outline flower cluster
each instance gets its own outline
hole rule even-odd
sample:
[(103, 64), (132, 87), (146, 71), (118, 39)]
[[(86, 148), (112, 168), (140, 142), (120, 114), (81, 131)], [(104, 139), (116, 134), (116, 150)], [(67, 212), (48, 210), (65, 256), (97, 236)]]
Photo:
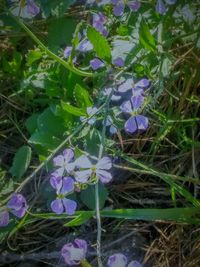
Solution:
[(23, 195), (15, 193), (11, 196), (11, 197), (6, 206), (7, 207), (4, 207), (2, 211), (0, 209), (0, 227), (3, 227), (8, 225), (9, 221), (9, 212), (16, 216), (16, 217), (21, 218), (24, 216), (28, 208), (27, 202), (26, 201)]
[(120, 253), (116, 253), (116, 254), (111, 255), (108, 260), (107, 265), (109, 267), (142, 267), (142, 265), (137, 261), (132, 261), (129, 263), (128, 264), (128, 260), (126, 256)]
[(74, 214), (77, 207), (77, 203), (73, 200), (69, 199), (67, 196), (80, 189), (81, 184), (96, 183), (100, 181), (103, 183), (107, 183), (111, 181), (112, 177), (111, 173), (107, 170), (110, 170), (112, 166), (111, 159), (108, 157), (104, 157), (96, 162), (97, 163), (92, 163), (88, 157), (84, 155), (81, 156), (75, 160), (74, 157), (74, 153), (72, 149), (65, 149), (63, 153), (55, 157), (53, 160), (54, 165), (56, 169), (51, 175), (50, 182), (51, 186), (56, 190), (57, 199), (52, 201), (51, 206), (52, 211), (57, 214), (61, 214), (64, 212), (70, 215)]
[[(85, 240), (81, 239), (75, 239), (74, 242), (65, 244), (62, 249), (61, 254), (66, 264), (70, 265), (78, 265), (86, 261), (87, 246), (87, 242)], [(111, 255), (108, 259), (107, 263), (107, 267), (142, 267), (142, 266), (139, 262), (134, 260), (129, 263), (128, 264), (128, 260), (126, 256), (120, 253), (118, 253)]]

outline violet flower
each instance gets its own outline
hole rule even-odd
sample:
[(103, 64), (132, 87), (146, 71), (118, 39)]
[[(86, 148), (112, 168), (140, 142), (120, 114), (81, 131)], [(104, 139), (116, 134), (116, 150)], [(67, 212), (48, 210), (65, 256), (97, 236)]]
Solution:
[(0, 211), (0, 227), (4, 227), (8, 225), (9, 223), (9, 212), (6, 210), (2, 210), (4, 211)]
[(87, 39), (82, 40), (78, 45), (77, 44), (76, 51), (77, 51), (85, 53), (90, 51), (93, 50), (93, 46), (91, 42)]
[[(114, 6), (113, 12), (115, 16), (120, 16), (124, 13), (125, 5), (125, 1), (123, 0), (111, 0), (111, 1)], [(140, 7), (140, 2), (136, 0), (134, 1), (126, 1), (128, 6), (131, 10), (132, 11), (138, 11), (138, 10)]]
[(126, 132), (131, 133), (133, 133), (137, 131), (138, 130), (146, 130), (148, 127), (148, 118), (142, 115), (137, 115), (137, 112), (138, 110), (142, 105), (144, 101), (144, 97), (140, 95), (136, 96), (132, 96), (130, 101), (127, 101), (123, 103), (122, 104), (120, 107), (121, 111), (127, 113), (131, 114), (131, 116), (126, 122), (124, 127)]
[[(96, 113), (98, 109), (95, 107), (87, 107), (86, 112), (87, 110), (87, 116), (81, 116), (80, 119), (83, 123), (87, 118), (88, 117), (89, 117)], [(91, 125), (93, 125), (95, 123), (96, 119), (96, 118), (94, 115), (92, 118), (88, 120), (88, 124)]]
[(131, 261), (128, 265), (128, 261), (126, 256), (120, 253), (116, 253), (116, 254), (111, 255), (108, 260), (107, 265), (109, 267), (142, 267), (142, 265), (137, 261)]
[(137, 91), (140, 92), (138, 91), (142, 92), (143, 90), (144, 89), (148, 87), (150, 83), (148, 79), (144, 78), (135, 83), (133, 79), (134, 78), (129, 78), (118, 87), (118, 91), (122, 93), (126, 92), (131, 89), (132, 89), (133, 95), (138, 93), (137, 92)]
[(107, 31), (105, 26), (104, 25), (106, 21), (106, 17), (102, 14), (104, 13), (99, 12), (97, 15), (97, 13), (93, 14), (93, 20), (92, 25), (95, 29), (101, 33), (106, 37), (108, 36), (108, 31)]
[(164, 15), (166, 12), (166, 7), (163, 1), (164, 0), (157, 0), (156, 5), (155, 9), (156, 7), (156, 12), (157, 12), (162, 15)]
[(87, 183), (89, 179), (90, 178), (95, 177), (103, 183), (108, 183), (111, 181), (112, 177), (111, 172), (110, 174), (107, 170), (111, 169), (112, 165), (111, 159), (108, 157), (104, 157), (97, 162), (96, 164), (92, 164), (90, 160), (89, 160), (87, 156), (83, 155), (76, 160), (76, 167), (80, 169), (80, 170), (75, 172), (74, 176), (76, 180), (77, 181), (81, 183)]
[(39, 14), (40, 10), (39, 6), (37, 5), (36, 4), (33, 0), (27, 0), (27, 9), (29, 13), (33, 16), (37, 16), (35, 15)]
[(95, 59), (90, 60), (90, 65), (93, 70), (96, 70), (105, 66), (104, 62), (97, 58), (93, 58)]
[(124, 65), (124, 60), (120, 57), (118, 57), (112, 61), (113, 65), (117, 66), (118, 67), (123, 67)]
[(87, 243), (85, 240), (79, 239), (75, 239), (73, 243), (68, 243), (64, 245), (61, 251), (61, 254), (64, 259), (65, 263), (68, 265), (78, 265), (82, 262), (81, 261), (85, 260), (87, 251)]
[(65, 211), (68, 215), (70, 215), (74, 214), (77, 207), (77, 203), (73, 200), (66, 198), (65, 196), (74, 191), (74, 180), (70, 177), (65, 177), (63, 178), (58, 176), (56, 177), (51, 177), (50, 182), (51, 186), (55, 189), (56, 189), (57, 197), (57, 199), (51, 202), (51, 209), (57, 214), (61, 214)]
[(64, 58), (69, 58), (69, 57), (71, 54), (72, 50), (72, 46), (68, 46), (64, 49), (64, 53), (62, 54), (64, 54)]
[(74, 158), (74, 153), (72, 149), (67, 149), (63, 151), (63, 153), (57, 156), (53, 159), (54, 166), (58, 167), (54, 173), (57, 173), (58, 176), (62, 176), (65, 171), (68, 173), (71, 173), (74, 169), (75, 166), (73, 162), (72, 161)]
[(9, 201), (8, 200), (7, 207), (11, 213), (15, 215), (16, 217), (21, 218), (24, 216), (28, 208), (28, 206), (26, 200), (23, 195), (15, 193), (14, 193)]
[[(10, 2), (14, 3), (13, 4), (13, 8), (12, 6), (11, 11), (14, 16), (18, 16), (20, 13), (20, 17), (25, 18), (31, 19), (32, 18), (36, 16), (40, 11), (40, 7), (33, 1), (35, 0), (27, 0), (27, 4), (24, 5), (20, 3), (23, 1), (18, 1), (14, 0)], [(16, 2), (16, 4), (18, 5), (14, 6)]]
[(111, 91), (113, 90), (113, 95), (112, 93), (111, 100), (113, 101), (117, 101), (121, 99), (121, 96), (116, 95), (117, 91), (115, 89), (114, 91), (111, 87), (109, 88), (105, 88), (103, 92), (103, 95), (106, 96), (110, 95)]
[(110, 115), (108, 115), (106, 119), (106, 126), (110, 127), (109, 128), (109, 132), (112, 134), (118, 133), (117, 132), (117, 128), (114, 126), (113, 121)]

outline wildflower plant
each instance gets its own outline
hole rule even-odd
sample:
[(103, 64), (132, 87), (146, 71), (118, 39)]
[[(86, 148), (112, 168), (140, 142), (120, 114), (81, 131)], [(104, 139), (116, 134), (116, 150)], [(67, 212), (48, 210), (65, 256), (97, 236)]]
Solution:
[[(101, 221), (102, 217), (130, 219), (162, 220), (166, 218), (164, 213), (156, 214), (155, 210), (144, 215), (145, 210), (140, 209), (141, 215), (133, 209), (116, 209), (107, 205), (109, 190), (117, 180), (116, 168), (157, 176), (169, 185), (173, 192), (177, 191), (196, 207), (200, 206), (199, 202), (176, 180), (186, 181), (182, 177), (174, 176), (174, 181), (166, 175), (147, 166), (132, 156), (125, 155), (123, 150), (123, 141), (130, 136), (134, 138), (144, 134), (155, 124), (155, 116), (159, 115), (159, 123), (164, 120), (164, 127), (172, 122), (160, 112), (155, 111), (154, 107), (164, 89), (164, 82), (173, 66), (173, 61), (168, 55), (171, 48), (168, 41), (174, 38), (170, 30), (164, 41), (164, 32), (170, 20), (167, 16), (171, 16), (181, 26), (180, 17), (186, 20), (185, 7), (181, 6), (178, 13), (173, 13), (178, 1), (161, 0), (153, 1), (103, 0), (99, 1), (88, 0), (81, 21), (75, 22), (71, 20), (70, 13), (64, 16), (65, 12), (71, 11), (67, 8), (75, 1), (61, 1), (60, 5), (55, 3), (60, 1), (47, 1), (46, 6), (43, 0), (11, 1), (5, 5), (6, 15), (12, 17), (18, 24), (38, 45), (38, 49), (30, 50), (24, 59), (27, 69), (21, 76), (22, 91), (31, 94), (28, 104), (33, 101), (37, 111), (26, 120), (26, 127), (30, 137), (27, 141), (28, 145), (24, 146), (16, 153), (10, 173), (16, 180), (9, 195), (0, 205), (0, 226), (5, 229), (9, 223), (11, 214), (15, 224), (13, 232), (35, 220), (47, 219), (64, 221), (64, 227), (71, 226), (78, 226), (95, 218), (97, 227), (97, 237), (95, 246), (97, 266), (120, 267), (142, 267), (138, 259), (130, 260), (122, 252), (113, 254), (107, 259), (102, 257), (101, 237), (102, 229)], [(75, 238), (74, 241), (70, 239), (60, 250), (61, 258), (67, 266), (75, 265), (90, 266), (87, 256), (88, 244), (84, 239)], [(48, 200), (43, 213), (36, 213), (37, 199), (29, 207), (24, 196), (19, 192), (34, 179), (45, 185), (48, 192)], [(26, 26), (26, 22), (30, 23), (36, 17), (43, 19), (52, 16), (59, 18), (57, 22), (59, 26), (51, 25), (48, 37), (49, 42), (48, 47)], [(170, 213), (169, 220), (190, 222), (191, 218), (195, 221), (196, 209), (191, 208), (184, 217), (178, 208)], [(41, 164), (20, 183), (20, 180), (26, 172), (31, 161), (32, 152), (38, 156)], [(13, 62), (3, 62), (8, 72), (16, 68), (16, 73), (22, 68), (19, 64), (20, 58), (16, 51)], [(116, 164), (116, 157), (122, 157), (128, 166)], [(47, 171), (43, 180), (37, 176), (45, 166)], [(63, 28), (68, 37), (63, 39)], [(195, 17), (189, 9), (190, 19)], [(69, 21), (70, 26), (65, 26), (63, 22)], [(42, 113), (39, 113), (38, 105), (41, 105)], [(184, 32), (180, 26), (180, 32), (184, 36)], [(72, 32), (68, 34), (69, 28)]]

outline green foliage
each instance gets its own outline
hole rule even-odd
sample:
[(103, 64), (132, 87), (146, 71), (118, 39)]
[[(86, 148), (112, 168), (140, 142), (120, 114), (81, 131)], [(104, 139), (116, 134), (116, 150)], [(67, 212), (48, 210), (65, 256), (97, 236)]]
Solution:
[(79, 106), (83, 108), (86, 108), (92, 106), (92, 101), (88, 91), (80, 85), (78, 84), (76, 84), (74, 91), (74, 96), (78, 105)]
[(143, 21), (141, 22), (140, 31), (140, 42), (143, 47), (150, 51), (155, 51), (156, 47), (156, 44), (155, 39), (151, 33), (149, 28), (147, 24)]
[[(82, 201), (89, 209), (94, 210), (95, 210), (96, 205), (95, 194), (95, 186), (93, 185), (89, 186), (88, 187), (88, 188), (82, 191), (80, 195)], [(106, 200), (108, 196), (108, 191), (106, 187), (101, 183), (100, 182), (98, 187), (99, 189), (99, 205), (101, 209), (103, 208)]]
[(111, 61), (111, 50), (107, 40), (106, 39), (103, 35), (93, 28), (89, 26), (88, 25), (87, 32), (87, 36), (91, 43), (93, 44), (95, 52), (96, 52), (97, 56), (109, 62)]
[(31, 148), (28, 146), (23, 146), (19, 148), (15, 155), (13, 160), (12, 167), (10, 169), (11, 174), (18, 180), (21, 178), (28, 168), (30, 163), (31, 157)]
[(47, 0), (39, 0), (40, 5), (42, 9), (44, 17), (47, 17), (51, 15), (58, 17), (63, 16), (69, 6), (70, 7), (75, 1), (73, 0), (53, 0), (55, 1)]

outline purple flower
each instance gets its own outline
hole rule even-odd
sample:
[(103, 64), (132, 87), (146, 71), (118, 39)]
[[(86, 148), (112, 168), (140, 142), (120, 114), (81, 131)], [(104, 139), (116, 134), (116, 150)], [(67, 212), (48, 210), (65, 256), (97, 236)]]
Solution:
[(89, 40), (85, 39), (79, 43), (76, 48), (77, 51), (85, 53), (90, 51), (93, 50), (93, 46), (91, 42)]
[(70, 177), (63, 177), (65, 178), (57, 177), (51, 177), (50, 182), (51, 186), (55, 189), (58, 196), (59, 197), (55, 200), (51, 202), (51, 209), (57, 214), (61, 214), (65, 211), (68, 215), (70, 215), (74, 214), (77, 206), (77, 203), (74, 201), (70, 199), (65, 198), (66, 195), (73, 192), (74, 190), (74, 180)]
[(64, 58), (68, 58), (71, 54), (72, 50), (72, 46), (68, 46), (64, 49), (64, 53), (62, 54), (64, 54)]
[(81, 261), (85, 260), (87, 251), (87, 243), (85, 240), (79, 239), (75, 239), (73, 243), (68, 243), (64, 245), (61, 251), (61, 254), (64, 259), (65, 263), (69, 265), (78, 265), (82, 262)]
[[(121, 96), (118, 96), (114, 94), (118, 92), (115, 90), (113, 90), (113, 95), (112, 93), (111, 100), (113, 101), (117, 101), (121, 99)], [(105, 88), (103, 92), (104, 95), (106, 96), (110, 95), (110, 94), (112, 90), (112, 88)]]
[(108, 115), (106, 119), (106, 126), (110, 126), (109, 129), (110, 133), (113, 134), (117, 133), (117, 128), (114, 126), (113, 121), (110, 115)]
[[(111, 0), (111, 1), (114, 6), (114, 7), (113, 11), (115, 16), (120, 16), (124, 13), (125, 5), (124, 0)], [(140, 7), (140, 2), (136, 0), (134, 1), (127, 1), (127, 4), (132, 11), (137, 11)]]
[(14, 16), (18, 16), (20, 13), (20, 17), (25, 18), (31, 19), (32, 18), (37, 15), (40, 11), (40, 9), (38, 5), (37, 6), (33, 0), (27, 0), (27, 4), (22, 4), (21, 1), (12, 0), (11, 3), (13, 3), (13, 5), (11, 9), (11, 11)]
[(132, 78), (129, 78), (118, 87), (118, 91), (123, 93), (128, 91), (128, 90), (132, 89), (133, 93), (133, 95), (136, 93), (138, 93), (134, 91), (140, 90), (140, 92), (144, 91), (142, 90), (148, 87), (150, 83), (148, 79), (144, 78), (140, 80), (139, 80), (136, 84)]
[(161, 0), (157, 0), (156, 7), (156, 12), (157, 12), (162, 15), (166, 13), (166, 7), (163, 1)]
[(95, 29), (101, 33), (106, 37), (108, 36), (108, 32), (105, 27), (104, 24), (106, 22), (106, 18), (100, 11), (97, 15), (96, 13), (94, 14), (93, 15), (93, 20), (92, 24)]
[(90, 65), (93, 70), (96, 70), (105, 66), (104, 62), (97, 58), (93, 58), (95, 59), (90, 60)]
[(40, 10), (39, 6), (35, 4), (36, 3), (32, 0), (27, 0), (27, 9), (29, 13), (33, 16), (37, 16), (35, 15), (39, 14)]
[(54, 174), (58, 176), (62, 176), (65, 171), (69, 173), (71, 173), (72, 170), (73, 172), (74, 167), (75, 167), (73, 162), (72, 161), (74, 157), (74, 153), (72, 149), (65, 149), (62, 154), (57, 156), (53, 159), (54, 166), (59, 167), (54, 173)]
[(124, 65), (124, 60), (120, 57), (116, 57), (118, 58), (114, 59), (112, 63), (114, 63), (112, 64), (118, 67), (123, 67)]
[(112, 176), (107, 170), (111, 169), (112, 165), (111, 159), (108, 157), (104, 157), (97, 162), (96, 164), (92, 164), (90, 160), (85, 156), (83, 155), (76, 160), (76, 164), (77, 168), (81, 169), (80, 171), (76, 171), (74, 176), (77, 181), (81, 183), (86, 183), (91, 177), (95, 177), (98, 179), (103, 183), (109, 183), (112, 178)]
[(123, 103), (122, 104), (120, 107), (121, 111), (127, 113), (131, 114), (131, 116), (126, 122), (124, 127), (126, 132), (131, 133), (133, 133), (137, 131), (138, 130), (146, 130), (148, 126), (148, 118), (142, 115), (137, 115), (136, 113), (138, 110), (142, 105), (144, 101), (144, 97), (140, 95), (136, 95), (138, 96), (133, 96), (130, 101), (127, 101)]
[[(89, 117), (96, 113), (98, 109), (95, 107), (87, 107), (86, 112), (87, 110), (87, 115), (89, 116), (85, 117), (87, 116), (81, 116), (80, 119), (83, 123), (87, 118), (88, 117)], [(96, 120), (95, 116), (92, 117), (92, 118), (88, 120), (88, 124), (91, 125), (93, 125), (94, 124)]]
[(108, 267), (142, 267), (142, 265), (137, 261), (131, 261), (127, 266), (128, 261), (126, 256), (120, 253), (116, 253), (109, 257), (107, 264)]
[(4, 227), (8, 225), (9, 223), (9, 213), (6, 209), (5, 211), (0, 211), (0, 227)]
[(10, 212), (19, 218), (22, 218), (25, 214), (28, 208), (27, 202), (26, 201), (24, 197), (20, 194), (14, 193), (11, 198), (8, 202), (7, 204), (7, 208), (8, 208)]

